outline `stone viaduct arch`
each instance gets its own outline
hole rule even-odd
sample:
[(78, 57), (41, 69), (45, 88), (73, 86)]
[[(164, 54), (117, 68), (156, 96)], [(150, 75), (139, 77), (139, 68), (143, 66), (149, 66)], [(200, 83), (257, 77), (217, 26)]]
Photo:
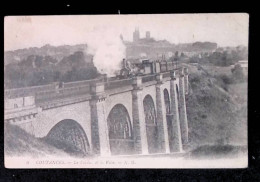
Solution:
[(65, 151), (65, 152), (77, 154), (82, 154), (86, 155), (90, 153), (90, 148), (89, 141), (84, 130), (79, 123), (74, 120), (69, 119), (65, 119), (57, 123), (49, 132), (45, 138), (47, 141), (56, 147)]
[(132, 110), (132, 96), (131, 92), (123, 92), (125, 93), (115, 94), (111, 95), (106, 98), (106, 102), (105, 104), (107, 115), (108, 116), (110, 112), (113, 108), (115, 106), (118, 104), (122, 104), (124, 106), (128, 113), (130, 118), (131, 124), (132, 125), (133, 125)]
[(133, 130), (131, 123), (129, 114), (126, 108), (123, 104), (116, 104), (111, 110), (108, 115), (107, 119), (109, 134), (109, 140), (111, 153), (112, 155), (125, 154), (130, 154), (134, 153), (134, 145), (133, 134), (132, 130)]
[(158, 147), (160, 146), (158, 140), (158, 125), (156, 117), (156, 113), (154, 101), (150, 95), (146, 95), (143, 100), (144, 111), (146, 128), (147, 136), (148, 148), (148, 152), (151, 153), (156, 153), (158, 152), (160, 148)]
[(164, 97), (166, 112), (166, 114), (170, 114), (171, 113), (171, 109), (170, 104), (171, 106), (170, 97), (168, 90), (165, 88), (164, 91)]
[(90, 110), (89, 103), (90, 102), (83, 102), (77, 104), (69, 105), (62, 107), (53, 108), (53, 109), (44, 110), (38, 114), (38, 118), (36, 122), (33, 122), (33, 126), (34, 130), (33, 134), (37, 137), (41, 138), (46, 137), (52, 128), (61, 121), (66, 120), (73, 120), (77, 122), (83, 129), (88, 139), (90, 147), (91, 145), (92, 147), (91, 136), (91, 124), (90, 113), (85, 110)]
[(173, 123), (173, 112), (171, 106), (171, 102), (170, 95), (167, 89), (165, 87), (164, 92), (164, 99), (166, 111), (167, 128), (169, 140), (169, 143), (170, 151), (172, 151), (174, 144), (174, 131), (175, 129)]

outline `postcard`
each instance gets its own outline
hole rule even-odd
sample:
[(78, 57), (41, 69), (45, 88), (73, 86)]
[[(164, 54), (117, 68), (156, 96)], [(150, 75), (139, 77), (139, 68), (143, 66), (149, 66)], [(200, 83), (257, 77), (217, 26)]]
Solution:
[(246, 168), (248, 164), (247, 92), (248, 74), (248, 41), (249, 15), (245, 13), (210, 13), (208, 14), (147, 14), (87, 15), (27, 16), (6, 16), (4, 20), (4, 147), (6, 168)]

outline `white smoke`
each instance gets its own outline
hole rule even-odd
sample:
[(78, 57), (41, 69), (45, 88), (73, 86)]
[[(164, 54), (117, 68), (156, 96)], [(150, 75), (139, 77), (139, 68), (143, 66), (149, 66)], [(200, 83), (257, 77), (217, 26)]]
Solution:
[(102, 28), (95, 28), (88, 38), (87, 43), (88, 46), (87, 53), (93, 55), (93, 62), (98, 71), (103, 74), (107, 74), (107, 76), (115, 76), (116, 72), (117, 72), (121, 69), (121, 65), (122, 61), (125, 56), (126, 48), (122, 41), (120, 37), (120, 32), (119, 32), (114, 29), (109, 28), (105, 27), (100, 27)]
[(147, 58), (147, 54), (145, 53), (140, 53), (140, 57), (143, 58)]
[(172, 57), (173, 56), (173, 52), (169, 51), (171, 52), (168, 52), (168, 58)]

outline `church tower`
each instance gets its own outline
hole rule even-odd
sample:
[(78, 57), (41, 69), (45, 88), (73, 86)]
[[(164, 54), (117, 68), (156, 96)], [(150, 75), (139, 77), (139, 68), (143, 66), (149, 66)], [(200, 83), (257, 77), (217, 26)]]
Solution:
[(140, 29), (136, 28), (133, 34), (133, 42), (138, 42), (140, 38), (140, 35), (139, 30)]

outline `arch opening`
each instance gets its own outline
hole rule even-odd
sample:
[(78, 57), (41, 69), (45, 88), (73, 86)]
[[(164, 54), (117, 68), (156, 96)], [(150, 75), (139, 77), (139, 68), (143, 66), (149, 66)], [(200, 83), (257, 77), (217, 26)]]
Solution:
[(183, 136), (183, 130), (184, 132), (182, 120), (183, 119), (181, 113), (181, 106), (182, 108), (180, 101), (181, 101), (180, 96), (178, 85), (176, 85), (176, 91), (178, 104), (178, 108), (177, 106), (179, 116), (180, 124), (180, 129), (182, 134), (181, 137), (182, 143), (185, 143)]
[(167, 89), (164, 89), (164, 97), (166, 112), (167, 127), (168, 133), (169, 142), (170, 150), (173, 150), (173, 144), (174, 146), (173, 140), (174, 142), (173, 122), (172, 124), (173, 120), (173, 114), (171, 110), (171, 103), (169, 93)]
[(166, 114), (170, 114), (171, 113), (170, 100), (169, 93), (167, 89), (165, 87), (164, 92), (164, 97), (166, 112)]
[(147, 135), (148, 149), (149, 153), (158, 153), (160, 147), (158, 137), (158, 125), (156, 119), (156, 112), (154, 103), (152, 98), (150, 95), (146, 95), (143, 101), (144, 112), (145, 116), (146, 129)]
[(175, 97), (177, 97), (178, 105), (178, 112), (180, 117), (180, 97), (178, 85), (176, 83), (176, 92), (177, 96)]
[(179, 103), (179, 89), (177, 83), (176, 85), (176, 91), (178, 103)]
[(56, 124), (49, 132), (45, 138), (46, 141), (50, 144), (54, 146), (59, 149), (61, 149), (66, 152), (72, 155), (82, 156), (86, 156), (90, 154), (90, 147), (88, 139), (84, 130), (76, 121), (69, 119), (65, 119)]
[(111, 153), (112, 155), (133, 154), (134, 152), (134, 142), (133, 138), (132, 129), (130, 118), (127, 109), (121, 104), (116, 104), (111, 110), (109, 114), (107, 119), (109, 134), (109, 140)]

